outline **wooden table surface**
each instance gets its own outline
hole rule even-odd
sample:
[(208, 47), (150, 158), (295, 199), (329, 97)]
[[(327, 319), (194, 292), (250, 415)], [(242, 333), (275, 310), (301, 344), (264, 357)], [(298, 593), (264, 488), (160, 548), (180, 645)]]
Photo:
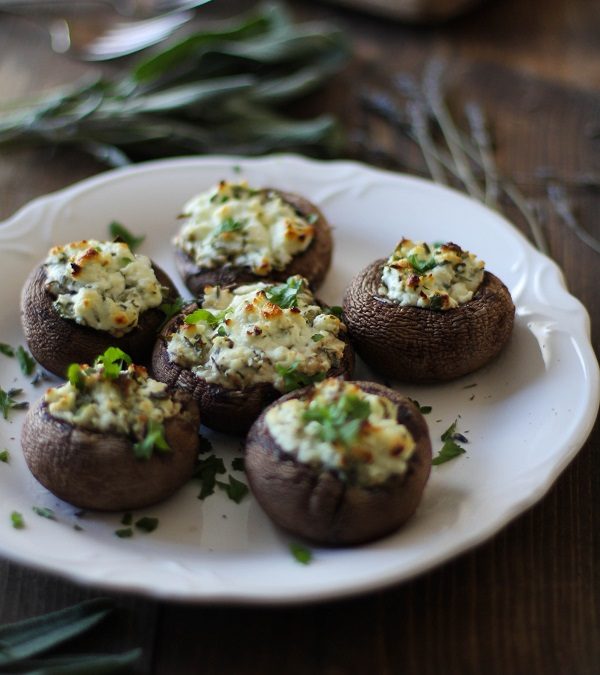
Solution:
[[(410, 582), (357, 598), (290, 608), (195, 606), (117, 595), (118, 613), (100, 630), (74, 641), (72, 650), (120, 651), (141, 645), (143, 652), (139, 673), (216, 673), (431, 674), (596, 674), (600, 670), (600, 430), (597, 425), (586, 444), (542, 501), (483, 545)], [(372, 81), (373, 71), (419, 73), (433, 55), (447, 60), (453, 93), (462, 100), (478, 100), (494, 127), (500, 169), (515, 179), (527, 196), (541, 201), (550, 254), (563, 269), (570, 290), (589, 310), (596, 353), (600, 331), (600, 255), (591, 250), (548, 209), (540, 167), (551, 167), (568, 187), (581, 223), (598, 238), (600, 234), (600, 184), (583, 184), (580, 177), (600, 172), (600, 4), (591, 0), (489, 0), (468, 14), (442, 25), (410, 27), (322, 3), (292, 2), (298, 17), (330, 17), (352, 37), (356, 56), (350, 66), (316, 103), (338, 114), (350, 131), (364, 134), (349, 152), (361, 159), (419, 173), (425, 171), (417, 151), (404, 148), (373, 120), (365, 120), (357, 92)], [(88, 66), (50, 52), (44, 33), (29, 22), (0, 14), (0, 100), (31, 94), (82, 75)], [(75, 151), (29, 150), (0, 152), (0, 220), (30, 200), (105, 169), (101, 165)], [(106, 593), (0, 560), (0, 623), (31, 616)], [(218, 10), (234, 11), (253, 3), (225, 1)]]

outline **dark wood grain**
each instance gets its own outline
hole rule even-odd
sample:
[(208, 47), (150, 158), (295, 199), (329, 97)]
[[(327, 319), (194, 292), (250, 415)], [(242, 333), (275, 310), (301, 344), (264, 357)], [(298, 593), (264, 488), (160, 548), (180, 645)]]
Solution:
[[(114, 620), (72, 643), (73, 650), (118, 651), (142, 645), (145, 654), (138, 670), (145, 673), (322, 674), (326, 675), (379, 674), (594, 675), (600, 671), (600, 427), (598, 423), (584, 447), (542, 501), (488, 542), (441, 567), (410, 582), (354, 599), (290, 608), (196, 607), (116, 595), (118, 610)], [(567, 184), (583, 172), (600, 172), (600, 139), (590, 133), (600, 125), (600, 4), (585, 0), (552, 0), (529, 4), (519, 0), (489, 0), (463, 17), (438, 26), (411, 28), (321, 3), (292, 2), (298, 16), (335, 18), (354, 41), (357, 56), (345, 74), (307, 107), (340, 113), (351, 132), (366, 132), (370, 146), (351, 145), (351, 153), (380, 164), (421, 173), (425, 170), (417, 149), (401, 141), (383, 125), (365, 116), (357, 102), (357, 91), (400, 69), (418, 75), (431, 55), (443, 56), (453, 65), (447, 81), (455, 105), (472, 97), (484, 107), (494, 127), (500, 169), (515, 178), (525, 193), (540, 200), (550, 252), (563, 269), (570, 290), (587, 306), (591, 319), (593, 343), (598, 354), (600, 329), (599, 256), (588, 248), (550, 211), (537, 169), (550, 166)], [(0, 14), (0, 100), (33, 93), (84, 74), (88, 66), (49, 53), (43, 31), (28, 22)], [(0, 154), (0, 218), (6, 217), (31, 199), (103, 170), (97, 163), (73, 151), (25, 150)], [(101, 593), (6, 561), (0, 561), (0, 623), (59, 608)], [(569, 190), (581, 222), (598, 237), (600, 233), (600, 190), (574, 186)], [(254, 3), (232, 0), (211, 11), (233, 11)]]

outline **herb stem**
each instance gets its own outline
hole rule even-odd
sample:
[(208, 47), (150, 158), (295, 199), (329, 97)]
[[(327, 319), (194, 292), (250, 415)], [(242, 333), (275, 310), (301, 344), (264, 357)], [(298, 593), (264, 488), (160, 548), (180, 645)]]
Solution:
[(600, 253), (600, 241), (584, 229), (578, 221), (573, 211), (570, 201), (567, 196), (564, 187), (556, 183), (550, 183), (547, 187), (548, 196), (557, 214), (568, 228), (582, 241), (593, 250), (597, 253)]
[(465, 110), (470, 127), (471, 136), (474, 141), (478, 151), (480, 160), (480, 165), (484, 172), (485, 186), (484, 202), (493, 209), (498, 210), (499, 186), (499, 178), (496, 163), (494, 158), (491, 139), (489, 133), (482, 110), (479, 105), (474, 102), (470, 102), (466, 105)]

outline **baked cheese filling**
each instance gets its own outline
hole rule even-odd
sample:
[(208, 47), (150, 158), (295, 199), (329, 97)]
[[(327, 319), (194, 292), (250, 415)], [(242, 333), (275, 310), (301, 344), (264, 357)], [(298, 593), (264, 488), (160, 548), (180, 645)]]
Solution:
[(403, 475), (407, 470), (409, 461), (415, 450), (415, 442), (411, 434), (405, 426), (397, 422), (397, 405), (385, 397), (367, 393), (351, 382), (330, 378), (316, 385), (310, 394), (300, 399), (291, 399), (272, 407), (266, 414), (265, 418), (268, 431), (280, 447), (300, 462), (320, 469), (333, 471), (342, 477), (362, 485), (373, 485), (382, 483), (394, 475)]
[(163, 289), (156, 277), (150, 260), (147, 256), (133, 254), (128, 245), (122, 242), (103, 242), (95, 240), (85, 240), (52, 248), (44, 263), (46, 275), (46, 288), (55, 297), (54, 306), (61, 317), (72, 320), (81, 325), (108, 332), (116, 337), (120, 337), (135, 328), (138, 324), (140, 315), (147, 310), (159, 306), (163, 300)]
[(222, 181), (216, 187), (193, 198), (184, 206), (182, 216), (187, 219), (174, 241), (175, 245), (190, 256), (200, 268), (214, 268), (224, 266), (247, 267), (260, 276), (266, 276), (273, 270), (283, 270), (291, 261), (293, 256), (305, 250), (313, 240), (314, 228), (312, 224), (317, 218), (317, 213), (306, 216), (301, 215), (275, 191), (251, 189), (246, 182), (234, 183)]
[(430, 245), (424, 242), (414, 242), (408, 239), (402, 239), (383, 267), (379, 294), (397, 302), (404, 306), (414, 306), (439, 310), (448, 310), (470, 301), (483, 280), (484, 274), (484, 263), (473, 254), (452, 243), (438, 243)]
[(165, 384), (150, 378), (145, 368), (131, 364), (125, 369), (112, 372), (100, 362), (93, 366), (73, 365), (69, 368), (69, 381), (60, 386), (48, 389), (44, 397), (49, 415), (78, 427), (94, 431), (121, 434), (143, 441), (153, 431), (158, 434), (164, 421), (181, 413), (181, 403), (172, 399)]
[(304, 278), (295, 275), (282, 284), (255, 283), (230, 290), (218, 287), (206, 287), (201, 308), (189, 314), (168, 339), (168, 354), (171, 361), (191, 370), (200, 378), (227, 388), (240, 389), (263, 382), (271, 383), (280, 391), (288, 391), (323, 378), (330, 369), (340, 364), (346, 343), (337, 336), (346, 328), (336, 316), (318, 305)]

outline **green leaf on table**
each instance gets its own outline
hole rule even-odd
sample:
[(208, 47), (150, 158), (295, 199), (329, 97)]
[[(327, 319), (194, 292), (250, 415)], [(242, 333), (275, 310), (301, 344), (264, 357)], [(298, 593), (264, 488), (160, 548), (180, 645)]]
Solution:
[(155, 517), (144, 516), (135, 522), (135, 527), (143, 532), (150, 533), (156, 530), (159, 524), (159, 519)]
[(38, 516), (51, 520), (56, 520), (56, 516), (54, 511), (50, 508), (44, 507), (33, 506), (32, 509)]
[(113, 239), (117, 239), (127, 244), (131, 251), (133, 252), (142, 244), (145, 239), (145, 235), (137, 236), (133, 235), (127, 228), (117, 221), (112, 221), (108, 227), (110, 235)]
[(9, 449), (2, 449), (0, 452), (0, 462), (4, 463), (8, 463), (10, 458), (10, 454), (8, 450)]
[(0, 410), (5, 420), (7, 420), (9, 415), (9, 411), (12, 410), (24, 409), (28, 407), (28, 402), (19, 402), (15, 398), (23, 394), (23, 390), (18, 388), (13, 388), (6, 391), (0, 387)]
[(217, 480), (216, 479), (217, 474), (226, 474), (226, 469), (223, 460), (215, 455), (211, 455), (197, 462), (193, 477), (201, 481), (201, 490), (197, 499), (204, 499), (214, 493)]
[(245, 471), (245, 458), (243, 457), (235, 457), (232, 461), (232, 469), (236, 471), (246, 472)]
[(239, 504), (248, 493), (249, 490), (246, 484), (238, 480), (229, 474), (227, 483), (220, 481), (216, 481), (216, 483), (220, 489), (224, 490), (229, 498), (234, 502)]
[(291, 543), (289, 547), (292, 555), (297, 562), (303, 565), (308, 565), (312, 561), (313, 555), (311, 550), (304, 546), (296, 543)]
[(433, 465), (437, 465), (445, 463), (465, 453), (467, 451), (451, 439), (447, 439), (444, 443), (437, 456), (433, 458), (432, 463)]
[(22, 373), (27, 376), (32, 374), (35, 369), (36, 365), (36, 361), (29, 353), (29, 352), (20, 345), (16, 348), (16, 354), (19, 365)]
[(111, 600), (99, 598), (86, 601), (74, 606), (0, 627), (0, 667), (6, 666), (56, 647), (63, 642), (85, 632), (97, 624), (106, 617), (113, 607)]
[(14, 348), (10, 345), (6, 343), (0, 343), (0, 353), (4, 354), (4, 355), (9, 357), (13, 357), (15, 356), (15, 352)]
[[(11, 522), (14, 529), (24, 529), (25, 523), (23, 517), (21, 513), (17, 511), (11, 511)], [(1, 641), (0, 642), (0, 666), (2, 663), (2, 653), (3, 649)], [(1, 631), (0, 633), (0, 641), (1, 639)]]

